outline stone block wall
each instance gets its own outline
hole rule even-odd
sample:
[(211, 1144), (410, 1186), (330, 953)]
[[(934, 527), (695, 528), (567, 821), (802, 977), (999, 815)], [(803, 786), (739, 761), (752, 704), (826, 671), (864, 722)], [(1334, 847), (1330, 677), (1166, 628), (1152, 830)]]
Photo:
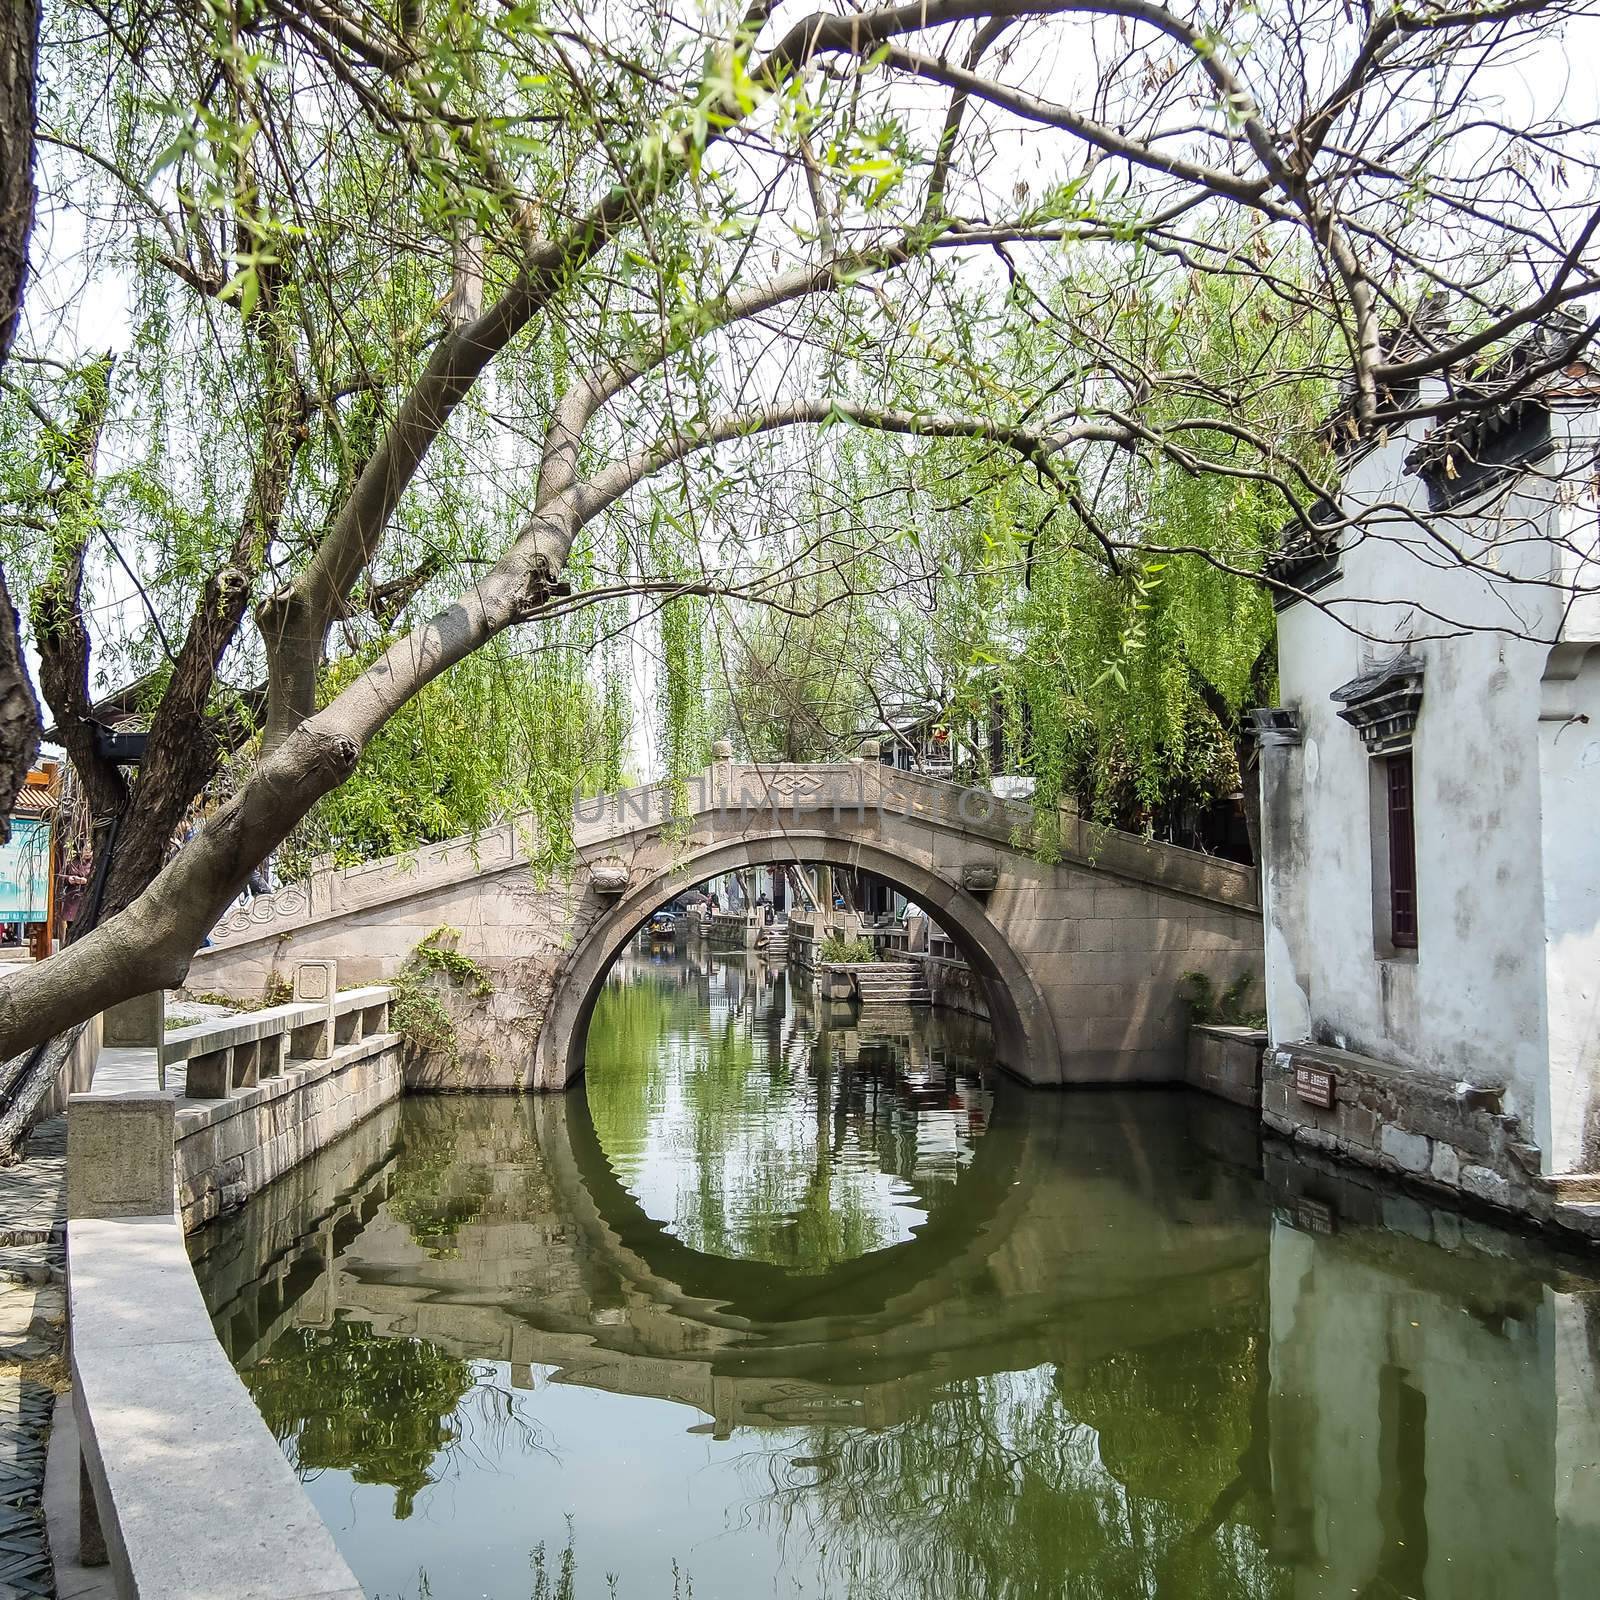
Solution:
[(98, 1014), (87, 1022), (35, 1115), (36, 1121), (64, 1113), (70, 1096), (87, 1091), (91, 1086), (94, 1068), (102, 1046), (102, 1019)]
[(1191, 1087), (1255, 1111), (1261, 1104), (1262, 1057), (1268, 1042), (1266, 1031), (1243, 1027), (1215, 1025), (1193, 1025), (1189, 1031), (1186, 1061), (1186, 1081)]
[(178, 1112), (176, 1149), (178, 1200), (185, 1232), (243, 1204), (246, 1199), (336, 1139), (405, 1091), (401, 1037), (385, 1032), (336, 1047), (326, 1059), (291, 1063), (280, 1075), (211, 1103), (184, 1105)]
[[(1444, 1082), (1359, 1054), (1304, 1042), (1269, 1047), (1263, 1059), (1262, 1121), (1265, 1128), (1302, 1148), (1381, 1171), (1459, 1203), (1493, 1208), (1588, 1237), (1600, 1237), (1600, 1208), (1583, 1183), (1541, 1177), (1541, 1152), (1520, 1120), (1502, 1110), (1499, 1086)], [(1297, 1090), (1296, 1072), (1301, 1068), (1333, 1077), (1333, 1104), (1326, 1108), (1306, 1101)]]
[(926, 956), (918, 958), (930, 991), (931, 1003), (935, 1008), (953, 1010), (985, 1020), (989, 1019), (988, 1006), (982, 983), (964, 962), (947, 960), (937, 957)]

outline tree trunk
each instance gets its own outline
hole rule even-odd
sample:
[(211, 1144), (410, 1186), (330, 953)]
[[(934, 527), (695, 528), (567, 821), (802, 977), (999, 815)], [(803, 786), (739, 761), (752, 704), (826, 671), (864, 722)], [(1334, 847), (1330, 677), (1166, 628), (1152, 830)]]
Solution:
[(15, 335), (26, 273), (28, 240), (34, 211), (33, 177), (39, 13), (36, 0), (7, 0), (0, 8), (0, 369), (4, 365)]
[(99, 752), (88, 685), (90, 642), (81, 609), (83, 554), (81, 547), (69, 558), (63, 570), (53, 576), (36, 592), (33, 609), (33, 627), (40, 654), (40, 685), (56, 719), (57, 731), (82, 784), (91, 814), (97, 822), (123, 812), (127, 802), (127, 787), (119, 769)]
[(9, 838), (9, 816), (16, 794), (20, 790), (38, 747), (40, 724), (37, 704), (27, 675), (17, 618), (6, 583), (4, 569), (0, 566), (0, 844)]
[[(39, 12), (35, 0), (7, 0), (0, 8), (0, 369), (4, 365), (14, 339), (19, 318), (34, 205), (33, 166)], [(11, 805), (37, 750), (39, 729), (38, 707), (26, 672), (16, 615), (4, 573), (0, 567), (0, 843), (8, 838)]]
[(19, 1146), (86, 1025), (81, 1023), (69, 1028), (45, 1044), (0, 1065), (0, 1165), (9, 1165), (17, 1159)]

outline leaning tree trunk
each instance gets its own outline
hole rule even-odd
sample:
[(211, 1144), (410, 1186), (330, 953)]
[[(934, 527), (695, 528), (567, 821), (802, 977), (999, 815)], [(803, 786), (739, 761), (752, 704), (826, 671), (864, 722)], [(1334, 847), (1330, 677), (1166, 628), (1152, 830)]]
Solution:
[(0, 1165), (11, 1165), (18, 1159), (20, 1145), (87, 1025), (80, 1023), (68, 1028), (47, 1042), (0, 1065)]

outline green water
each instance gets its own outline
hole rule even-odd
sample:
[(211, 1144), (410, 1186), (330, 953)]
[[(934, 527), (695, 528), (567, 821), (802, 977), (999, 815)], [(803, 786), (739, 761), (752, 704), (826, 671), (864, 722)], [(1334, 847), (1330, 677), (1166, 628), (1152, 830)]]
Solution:
[(192, 1243), (219, 1334), (370, 1597), (834, 1597), (1593, 1596), (1600, 1588), (1600, 1286), (1587, 1263), (1260, 1146), (1249, 1116), (1181, 1092), (1032, 1093), (990, 1078), (983, 1025), (927, 1011), (883, 1019), (822, 1007), (755, 964), (629, 955), (594, 1013), (585, 1084), (562, 1098), (416, 1098), (390, 1108)]

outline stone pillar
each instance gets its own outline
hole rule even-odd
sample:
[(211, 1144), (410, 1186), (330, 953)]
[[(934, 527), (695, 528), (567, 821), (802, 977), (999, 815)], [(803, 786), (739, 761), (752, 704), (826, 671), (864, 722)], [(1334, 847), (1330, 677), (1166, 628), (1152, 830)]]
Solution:
[(165, 1091), (138, 1091), (114, 1095), (73, 1094), (68, 1101), (67, 1218), (171, 1217), (175, 1209), (175, 1098)]
[(159, 1052), (164, 1040), (165, 994), (161, 989), (130, 999), (108, 1009), (103, 1015), (103, 1046), (110, 1047), (154, 1048)]
[(1295, 856), (1295, 829), (1302, 825), (1300, 790), (1302, 771), (1300, 714), (1292, 708), (1275, 707), (1252, 710), (1259, 750), (1260, 811), (1259, 864), (1263, 915), (1266, 930), (1265, 985), (1270, 1037), (1274, 1043), (1295, 1041), (1310, 1035), (1309, 999), (1292, 964), (1299, 955), (1293, 928), (1284, 925), (1293, 919), (1289, 902), (1294, 890), (1281, 877)]
[(321, 1006), (322, 1016), (294, 1030), (293, 1054), (301, 1059), (326, 1059), (332, 1052), (334, 1045), (334, 1003), (337, 991), (337, 963), (330, 960), (309, 960), (296, 963), (292, 998), (296, 1003)]

